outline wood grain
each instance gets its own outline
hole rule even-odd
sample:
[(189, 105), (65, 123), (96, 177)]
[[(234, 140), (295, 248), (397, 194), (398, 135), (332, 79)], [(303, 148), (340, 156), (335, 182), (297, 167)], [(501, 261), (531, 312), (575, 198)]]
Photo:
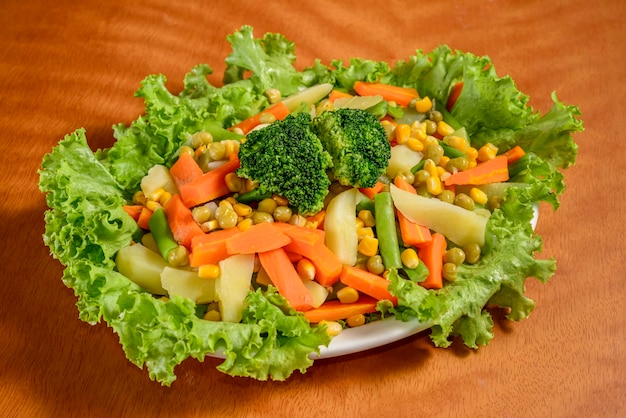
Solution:
[[(600, 0), (592, 4), (578, 0), (547, 1), (531, 0), (412, 2), (395, 1), (225, 2), (138, 0), (124, 2), (8, 0), (0, 13), (0, 36), (1, 218), (3, 289), (0, 300), (0, 416), (34, 417), (165, 416), (315, 416), (421, 416), (524, 417), (623, 416), (626, 412), (626, 351), (624, 227), (626, 208), (621, 183), (625, 176), (624, 110), (625, 2)], [(163, 72), (172, 91), (180, 90), (184, 73), (202, 61), (215, 69), (210, 81), (219, 84), (229, 46), (224, 38), (245, 23), (253, 26), (256, 33), (281, 32), (297, 43), (298, 66), (310, 65), (315, 59), (362, 57), (392, 61), (406, 57), (416, 49), (429, 50), (441, 44), (491, 57), (500, 75), (510, 74), (538, 111), (545, 112), (551, 107), (550, 93), (556, 91), (561, 102), (580, 106), (587, 131), (575, 137), (581, 149), (577, 164), (566, 172), (567, 191), (557, 212), (543, 206), (537, 230), (544, 238), (543, 257), (556, 257), (559, 270), (547, 285), (528, 280), (527, 292), (538, 304), (529, 319), (513, 324), (496, 315), (496, 337), (490, 345), (473, 352), (455, 343), (449, 350), (434, 349), (426, 333), (358, 355), (319, 361), (304, 375), (297, 373), (286, 382), (263, 382), (225, 376), (217, 371), (218, 359), (187, 360), (177, 368), (178, 379), (171, 388), (163, 388), (126, 360), (114, 333), (103, 324), (91, 326), (78, 320), (74, 295), (61, 283), (62, 268), (42, 245), (44, 198), (36, 189), (41, 158), (67, 133), (84, 126), (93, 149), (112, 145), (112, 124), (133, 121), (142, 111), (142, 103), (132, 95), (145, 75)]]

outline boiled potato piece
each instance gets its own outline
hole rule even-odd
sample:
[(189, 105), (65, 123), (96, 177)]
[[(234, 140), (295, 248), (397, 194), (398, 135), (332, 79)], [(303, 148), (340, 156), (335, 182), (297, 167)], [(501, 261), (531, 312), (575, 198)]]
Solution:
[(446, 236), (449, 240), (460, 246), (475, 243), (481, 246), (484, 244), (486, 224), (489, 218), (455, 205), (449, 204), (437, 199), (425, 197), (404, 191), (392, 184), (390, 190), (394, 204), (401, 213), (410, 220), (427, 227)]
[(397, 145), (391, 148), (391, 155), (386, 173), (391, 179), (395, 178), (398, 174), (410, 172), (411, 168), (418, 164), (422, 160), (423, 156), (422, 152), (417, 152), (402, 144), (403, 145)]
[(323, 286), (317, 282), (313, 280), (306, 280), (306, 279), (302, 281), (311, 294), (313, 298), (313, 308), (317, 308), (322, 305), (322, 304), (326, 299), (329, 293), (328, 289)]
[(156, 295), (164, 295), (167, 293), (163, 288), (161, 284), (161, 273), (167, 264), (160, 254), (158, 254), (142, 245), (137, 243), (121, 249), (116, 254), (116, 265), (119, 272), (146, 290)]
[(162, 287), (167, 291), (170, 297), (177, 295), (183, 297), (191, 299), (195, 304), (202, 304), (217, 301), (215, 286), (215, 280), (209, 280), (199, 277), (197, 271), (187, 270), (174, 268), (166, 266), (160, 274)]
[(242, 312), (245, 306), (245, 299), (250, 290), (254, 266), (254, 254), (243, 254), (231, 256), (219, 262), (220, 271), (220, 275), (215, 281), (215, 291), (219, 304), (220, 314), (223, 322), (240, 322), (242, 318)]
[(171, 194), (179, 193), (178, 192), (177, 188), (167, 168), (162, 165), (156, 165), (151, 167), (147, 174), (141, 179), (141, 189), (145, 196), (148, 196), (160, 188), (162, 188)]
[(328, 247), (339, 259), (343, 264), (354, 266), (357, 260), (358, 244), (358, 240), (356, 228), (356, 211), (357, 199), (359, 195), (358, 189), (352, 188), (338, 194), (332, 199), (327, 207), (324, 224), (326, 243)]

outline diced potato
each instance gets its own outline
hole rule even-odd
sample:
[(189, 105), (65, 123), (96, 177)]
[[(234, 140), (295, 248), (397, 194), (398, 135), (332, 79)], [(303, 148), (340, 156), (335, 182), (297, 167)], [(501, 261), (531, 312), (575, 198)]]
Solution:
[(417, 152), (402, 144), (403, 145), (397, 145), (391, 148), (391, 155), (387, 169), (387, 175), (392, 179), (401, 173), (407, 173), (416, 165), (422, 160), (423, 156), (422, 152)]
[(327, 288), (326, 288), (317, 282), (313, 280), (303, 280), (304, 285), (308, 289), (311, 294), (313, 298), (313, 308), (319, 307), (326, 299), (329, 293)]
[(475, 243), (481, 246), (484, 244), (485, 232), (488, 217), (482, 216), (472, 211), (442, 201), (438, 199), (425, 197), (402, 190), (392, 184), (390, 190), (394, 204), (403, 215), (412, 221), (420, 224), (442, 234), (459, 246)]
[(334, 197), (330, 202), (327, 208), (324, 225), (325, 225), (325, 232), (326, 244), (331, 251), (336, 255), (343, 264), (354, 266), (357, 260), (358, 244), (358, 240), (356, 226), (356, 208), (358, 195), (358, 189), (353, 188), (342, 192)]
[(220, 272), (220, 277), (215, 280), (215, 289), (219, 305), (222, 321), (229, 322), (240, 322), (242, 318), (242, 312), (245, 306), (245, 299), (250, 290), (254, 266), (254, 254), (243, 254), (231, 256), (219, 262)]
[(167, 293), (163, 288), (161, 284), (161, 273), (167, 264), (160, 254), (158, 254), (142, 245), (136, 242), (136, 244), (120, 249), (116, 256), (116, 265), (119, 272), (146, 290), (156, 295), (164, 295)]
[(199, 277), (197, 271), (187, 270), (174, 268), (166, 266), (160, 274), (162, 287), (167, 291), (170, 297), (176, 295), (191, 299), (194, 303), (199, 304), (207, 303), (217, 301), (215, 286), (215, 280), (208, 280)]
[(164, 166), (160, 165), (156, 165), (151, 167), (147, 174), (141, 179), (141, 189), (144, 195), (148, 196), (160, 188), (162, 188), (171, 194), (179, 193), (176, 186), (172, 179), (168, 169)]

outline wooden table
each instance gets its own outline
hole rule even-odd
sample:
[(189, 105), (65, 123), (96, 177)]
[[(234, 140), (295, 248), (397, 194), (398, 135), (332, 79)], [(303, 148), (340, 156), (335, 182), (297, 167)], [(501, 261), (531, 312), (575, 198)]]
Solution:
[[(542, 0), (482, 2), (476, 0), (439, 2), (361, 1), (272, 2), (128, 1), (124, 2), (23, 0), (5, 2), (0, 13), (0, 106), (2, 191), (0, 195), (3, 280), (0, 304), (0, 415), (21, 417), (174, 416), (317, 416), (518, 416), (624, 416), (626, 410), (625, 229), (626, 198), (619, 181), (625, 179), (624, 99), (625, 3), (616, 0), (547, 2)], [(306, 374), (295, 373), (287, 382), (264, 382), (226, 376), (214, 369), (221, 361), (209, 358), (203, 363), (190, 359), (177, 368), (178, 379), (170, 389), (149, 380), (148, 374), (127, 362), (115, 335), (104, 323), (92, 327), (78, 319), (73, 293), (61, 283), (62, 266), (50, 257), (42, 242), (44, 201), (36, 186), (41, 158), (67, 133), (84, 126), (93, 149), (112, 145), (112, 124), (131, 121), (143, 111), (143, 102), (132, 95), (145, 75), (163, 72), (172, 91), (181, 90), (183, 75), (195, 64), (206, 62), (216, 70), (210, 81), (219, 83), (230, 48), (224, 37), (245, 24), (253, 25), (256, 35), (278, 31), (296, 42), (299, 67), (310, 65), (316, 57), (327, 63), (333, 58), (365, 57), (393, 62), (421, 49), (428, 51), (441, 44), (491, 57), (500, 75), (510, 74), (538, 111), (546, 112), (551, 104), (550, 93), (556, 91), (561, 102), (580, 106), (587, 131), (575, 137), (581, 149), (576, 166), (566, 172), (567, 190), (557, 213), (543, 205), (537, 231), (544, 239), (543, 257), (556, 257), (559, 270), (547, 285), (528, 279), (527, 292), (538, 304), (529, 319), (514, 324), (497, 317), (494, 341), (474, 352), (457, 343), (450, 349), (435, 349), (426, 333), (364, 353), (317, 362)]]

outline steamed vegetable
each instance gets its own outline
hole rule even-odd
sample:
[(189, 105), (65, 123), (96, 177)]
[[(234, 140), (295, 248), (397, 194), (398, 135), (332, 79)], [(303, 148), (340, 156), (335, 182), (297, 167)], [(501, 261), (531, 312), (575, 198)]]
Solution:
[[(505, 307), (512, 321), (528, 317), (535, 303), (524, 295), (525, 280), (532, 276), (544, 282), (555, 272), (555, 260), (535, 258), (542, 240), (532, 232), (533, 203), (545, 201), (557, 208), (564, 185), (561, 170), (575, 163), (577, 147), (570, 134), (583, 130), (577, 107), (564, 105), (553, 95), (554, 106), (543, 116), (533, 110), (509, 77), (498, 77), (491, 59), (440, 47), (428, 53), (419, 52), (393, 64), (362, 59), (315, 64), (300, 71), (295, 68), (294, 43), (276, 33), (256, 39), (247, 25), (227, 38), (232, 45), (222, 86), (212, 86), (206, 77), (212, 70), (206, 64), (196, 66), (185, 76), (183, 90), (176, 95), (167, 90), (164, 75), (149, 75), (136, 93), (146, 102), (145, 113), (128, 125), (116, 124), (112, 147), (92, 153), (82, 128), (68, 135), (43, 159), (39, 184), (48, 205), (44, 243), (65, 267), (63, 282), (76, 293), (80, 319), (93, 324), (104, 319), (118, 335), (127, 358), (139, 367), (146, 367), (151, 378), (169, 386), (176, 377), (173, 368), (189, 356), (201, 360), (208, 354), (220, 352), (225, 360), (217, 369), (234, 376), (282, 380), (297, 370), (304, 372), (313, 363), (309, 356), (330, 342), (329, 326), (311, 326), (311, 322), (346, 320), (346, 324), (362, 324), (363, 314), (394, 315), (401, 320), (417, 320), (432, 326), (431, 337), (437, 346), (447, 346), (456, 335), (472, 348), (491, 341), (493, 324), (487, 305)], [(374, 208), (371, 198), (390, 192), (396, 212), (433, 230), (432, 240), (441, 245), (413, 269), (406, 265), (369, 276), (347, 282), (388, 299), (380, 302), (360, 291), (358, 300), (344, 303), (335, 299), (345, 265), (362, 267), (363, 255), (358, 253), (357, 207)], [(227, 241), (240, 232), (235, 205), (237, 200), (268, 209), (267, 216), (312, 223), (311, 234), (283, 232), (292, 242), (270, 253), (268, 269), (255, 267), (253, 254), (230, 255)], [(490, 143), (506, 158), (511, 185), (471, 185), (498, 199), (492, 210), (475, 203), (472, 210), (454, 205), (439, 173), (469, 170), (479, 149)], [(190, 267), (173, 268), (148, 244), (149, 219), (164, 201), (151, 201), (152, 210), (134, 198), (139, 191), (147, 198), (161, 189), (171, 195), (177, 209), (167, 219), (174, 238), (190, 245)], [(399, 134), (392, 141), (424, 155), (406, 175), (415, 175), (416, 193), (397, 189), (386, 175), (390, 153), (386, 130), (376, 119), (384, 116)], [(199, 132), (210, 135), (215, 143), (239, 147), (239, 155), (200, 164), (202, 175), (181, 152)], [(298, 94), (322, 85), (332, 104), (342, 98), (377, 104), (361, 111), (324, 111), (325, 122), (312, 129), (310, 99)], [(466, 261), (455, 267), (456, 281), (444, 280), (440, 289), (427, 289), (423, 281), (446, 251), (438, 234), (446, 235), (448, 248), (463, 247)], [(198, 221), (201, 211), (189, 209), (228, 197), (235, 220), (228, 230), (213, 217)], [(345, 113), (376, 121), (368, 132), (381, 147), (363, 147), (353, 129), (344, 129), (337, 116)], [(286, 112), (266, 116), (275, 99), (268, 91), (279, 91), (282, 104), (295, 114), (242, 136), (241, 121), (270, 122)], [(318, 136), (329, 135), (328, 146), (348, 138), (353, 149), (372, 164), (372, 171), (337, 152), (325, 151)], [(309, 258), (316, 271), (313, 280), (300, 278), (292, 263)], [(234, 189), (236, 172), (259, 183), (257, 189)], [(335, 188), (329, 197), (330, 177), (347, 180), (347, 192)], [(199, 273), (210, 266), (219, 268), (217, 279), (202, 279)], [(367, 269), (378, 270), (383, 265), (378, 254), (368, 259)], [(200, 293), (192, 282), (213, 280)], [(455, 147), (451, 135), (464, 138), (466, 147)], [(220, 309), (221, 321), (215, 321), (215, 308)]]

